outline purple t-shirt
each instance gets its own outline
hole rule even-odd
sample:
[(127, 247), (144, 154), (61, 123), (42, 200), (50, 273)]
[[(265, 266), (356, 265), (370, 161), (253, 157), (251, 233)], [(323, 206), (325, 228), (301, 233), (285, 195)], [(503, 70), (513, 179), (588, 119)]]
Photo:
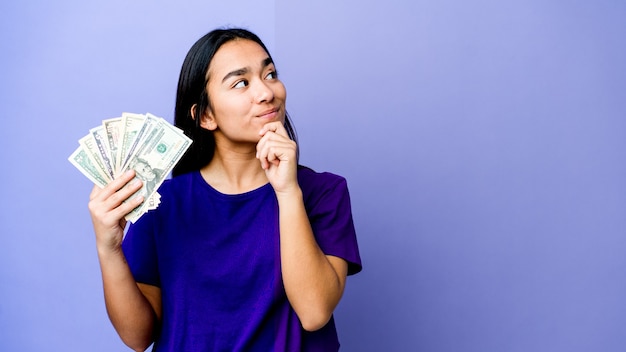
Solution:
[[(153, 351), (338, 351), (339, 344), (333, 318), (326, 326), (315, 332), (305, 332), (287, 299), (282, 280), (280, 266), (278, 204), (272, 186), (268, 184), (246, 193), (234, 195), (222, 194), (206, 183), (198, 171), (168, 179), (160, 188), (161, 202), (158, 208), (145, 214), (130, 227), (123, 243), (123, 249), (136, 281), (160, 287), (162, 295), (162, 323)], [(305, 206), (318, 244), (325, 254), (343, 258), (349, 263), (349, 274), (355, 274), (362, 269), (353, 222), (349, 195), (345, 178), (329, 173), (320, 173), (301, 167), (298, 171), (298, 180), (304, 196)]]

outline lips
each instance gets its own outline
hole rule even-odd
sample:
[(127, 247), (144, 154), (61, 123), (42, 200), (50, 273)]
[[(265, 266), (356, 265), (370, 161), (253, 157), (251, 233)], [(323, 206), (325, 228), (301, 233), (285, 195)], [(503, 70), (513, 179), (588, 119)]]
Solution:
[(267, 119), (273, 119), (277, 116), (278, 112), (278, 108), (273, 108), (268, 110), (267, 110), (257, 115), (257, 117)]

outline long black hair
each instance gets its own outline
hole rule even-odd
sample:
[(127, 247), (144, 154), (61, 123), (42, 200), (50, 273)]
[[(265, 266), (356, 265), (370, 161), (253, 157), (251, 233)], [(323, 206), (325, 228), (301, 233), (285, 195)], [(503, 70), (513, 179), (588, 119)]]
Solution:
[[(215, 149), (215, 140), (212, 132), (200, 126), (201, 117), (210, 105), (210, 98), (206, 90), (209, 65), (215, 54), (222, 45), (232, 40), (241, 39), (251, 40), (260, 45), (267, 53), (271, 57), (266, 47), (257, 35), (247, 30), (239, 28), (215, 29), (202, 37), (191, 47), (184, 60), (179, 77), (176, 100), (174, 124), (193, 140), (189, 149), (174, 168), (172, 174), (175, 176), (198, 170), (206, 165), (212, 160)], [(297, 142), (297, 136), (290, 118), (287, 113), (284, 124), (290, 138)], [(192, 117), (192, 108), (194, 109)]]

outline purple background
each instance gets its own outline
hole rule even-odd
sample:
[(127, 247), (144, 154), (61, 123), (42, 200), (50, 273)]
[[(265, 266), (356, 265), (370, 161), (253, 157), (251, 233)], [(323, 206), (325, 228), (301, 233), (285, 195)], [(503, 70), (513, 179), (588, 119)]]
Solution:
[(288, 106), (299, 133), (303, 163), (318, 170), (332, 171), (348, 178), (365, 271), (351, 278), (336, 314), (343, 351), (623, 351), (626, 344), (626, 6), (623, 1), (368, 1), (235, 1), (231, 2), (119, 0), (103, 2), (26, 0), (0, 3), (0, 163), (1, 167), (0, 198), (0, 351), (124, 351), (106, 316), (94, 239), (86, 206), (91, 185), (66, 159), (89, 128), (124, 111), (151, 112), (171, 120), (178, 72), (186, 51), (197, 38), (218, 25), (239, 25), (256, 31), (268, 43), (289, 93)]

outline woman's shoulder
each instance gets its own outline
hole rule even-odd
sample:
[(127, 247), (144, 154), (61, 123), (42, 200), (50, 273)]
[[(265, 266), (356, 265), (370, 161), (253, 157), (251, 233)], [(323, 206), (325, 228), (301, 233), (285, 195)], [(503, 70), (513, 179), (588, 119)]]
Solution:
[(319, 172), (307, 166), (299, 165), (298, 168), (298, 180), (307, 183), (322, 183), (320, 184), (328, 183), (345, 182), (345, 178), (343, 176), (330, 172), (325, 171)]
[(298, 170), (298, 182), (305, 196), (315, 194), (321, 194), (337, 188), (338, 186), (346, 187), (347, 181), (343, 176), (330, 172), (318, 172), (306, 166), (299, 165)]

